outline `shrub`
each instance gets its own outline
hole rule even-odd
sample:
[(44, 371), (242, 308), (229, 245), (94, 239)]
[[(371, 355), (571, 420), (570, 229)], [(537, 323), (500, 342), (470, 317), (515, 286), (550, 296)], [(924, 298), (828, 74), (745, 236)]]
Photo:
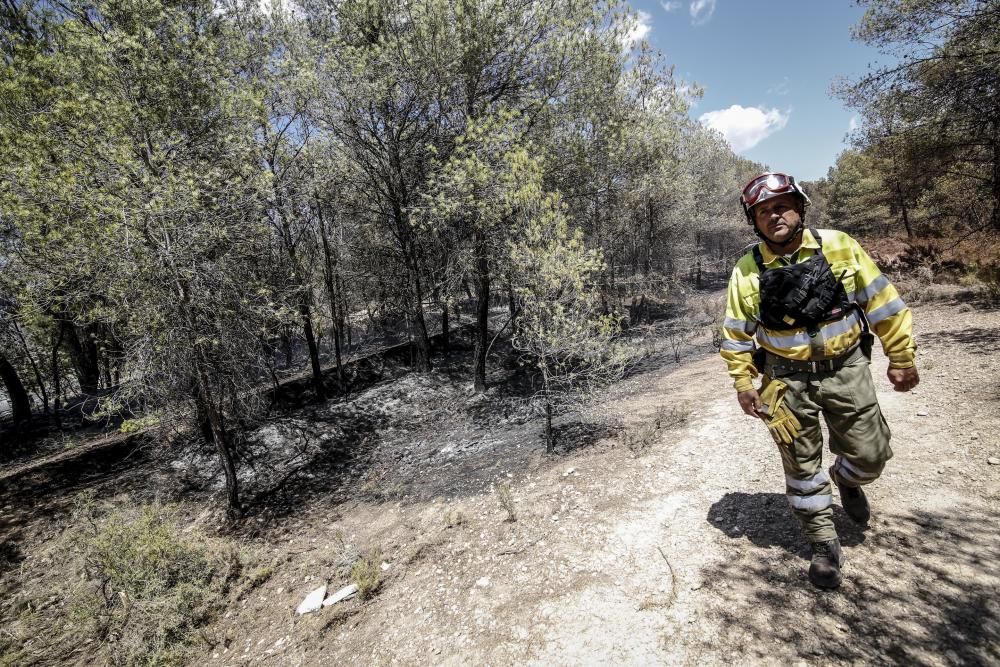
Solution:
[(74, 524), (87, 527), (67, 530), (54, 547), (66, 562), (51, 590), (36, 592), (25, 603), (16, 626), (18, 640), (33, 653), (42, 650), (49, 653), (94, 641), (103, 662), (118, 665), (171, 665), (188, 663), (192, 650), (201, 642), (209, 642), (204, 630), (223, 608), (228, 591), (250, 560), (249, 555), (234, 548), (231, 543), (206, 536), (195, 530), (181, 531), (176, 508), (152, 504), (138, 509), (116, 510), (98, 518), (88, 507), (74, 516)]
[(508, 522), (515, 522), (517, 517), (515, 504), (510, 486), (508, 482), (501, 482), (497, 488), (497, 494), (499, 502), (506, 515), (504, 520)]
[(374, 594), (382, 583), (381, 556), (380, 552), (376, 549), (358, 559), (351, 568), (350, 579), (358, 588), (358, 595), (360, 599), (367, 600)]

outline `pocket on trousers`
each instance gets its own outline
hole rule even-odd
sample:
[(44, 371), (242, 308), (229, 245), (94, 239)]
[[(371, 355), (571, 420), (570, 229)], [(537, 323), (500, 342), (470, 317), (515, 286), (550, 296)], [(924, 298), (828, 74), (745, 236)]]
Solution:
[(842, 369), (841, 374), (843, 378), (844, 390), (856, 411), (865, 410), (877, 404), (877, 396), (870, 369), (870, 363), (862, 356), (858, 361)]

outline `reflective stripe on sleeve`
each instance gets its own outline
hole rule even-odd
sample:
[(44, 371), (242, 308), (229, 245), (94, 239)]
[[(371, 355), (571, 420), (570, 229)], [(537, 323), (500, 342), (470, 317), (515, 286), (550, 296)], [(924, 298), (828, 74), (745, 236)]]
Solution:
[(809, 513), (813, 513), (821, 511), (830, 507), (832, 503), (832, 494), (824, 495), (802, 496), (794, 495), (787, 495), (788, 501), (793, 510)]
[(868, 303), (871, 299), (885, 288), (890, 285), (890, 280), (881, 273), (867, 286), (849, 295), (850, 300), (863, 306)]
[(908, 308), (901, 298), (897, 298), (867, 314), (867, 317), (870, 325), (873, 326), (882, 321)]
[(722, 327), (736, 331), (740, 331), (752, 335), (756, 328), (756, 323), (729, 317), (726, 317)]
[(813, 491), (829, 483), (829, 478), (825, 469), (821, 471), (809, 479), (803, 480), (796, 479), (786, 474), (786, 485), (790, 488), (805, 492)]
[(722, 341), (721, 348), (723, 350), (737, 352), (752, 352), (754, 349), (754, 344), (752, 340), (744, 341), (739, 341), (726, 339)]

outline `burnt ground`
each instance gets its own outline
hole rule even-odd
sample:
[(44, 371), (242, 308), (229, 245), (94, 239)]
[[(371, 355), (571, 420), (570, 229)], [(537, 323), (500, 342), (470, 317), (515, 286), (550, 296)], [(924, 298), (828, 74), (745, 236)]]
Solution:
[[(989, 348), (1000, 314), (945, 295), (914, 307), (922, 385), (905, 395), (892, 392), (879, 354), (872, 363), (880, 400), (894, 434), (895, 457), (870, 492), (874, 517), (866, 529), (856, 526), (836, 507), (836, 518), (846, 552), (845, 583), (837, 592), (815, 591), (806, 580), (808, 549), (786, 507), (779, 456), (763, 427), (740, 413), (722, 363), (706, 338), (686, 347), (681, 365), (664, 342), (628, 377), (578, 411), (557, 419), (561, 446), (554, 456), (544, 455), (541, 421), (518, 369), (497, 367), (486, 395), (473, 395), (461, 353), (429, 375), (415, 375), (399, 367), (345, 397), (277, 415), (255, 431), (247, 444), (242, 476), (248, 517), (229, 527), (217, 507), (222, 481), (209, 451), (149, 441), (79, 467), (54, 467), (0, 482), (4, 543), (0, 558), (4, 597), (51, 576), (32, 556), (57, 535), (75, 496), (88, 488), (111, 502), (175, 501), (188, 508), (191, 524), (254, 546), (275, 569), (268, 581), (244, 595), (212, 629), (220, 643), (206, 648), (195, 664), (594, 664), (614, 661), (629, 664), (995, 664), (999, 662), (1000, 467), (986, 461), (1000, 455), (1000, 356)], [(345, 585), (344, 554), (377, 550), (387, 564), (379, 594), (366, 602), (352, 600), (301, 618), (293, 609), (318, 584)], [(499, 500), (500, 486), (512, 489), (514, 522)]]

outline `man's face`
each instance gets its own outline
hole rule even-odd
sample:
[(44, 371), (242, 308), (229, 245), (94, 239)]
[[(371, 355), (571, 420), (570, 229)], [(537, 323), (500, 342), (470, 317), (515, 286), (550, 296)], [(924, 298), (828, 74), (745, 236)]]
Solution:
[(752, 210), (756, 227), (767, 239), (779, 244), (785, 242), (793, 235), (801, 220), (801, 216), (798, 209), (799, 203), (797, 196), (793, 194), (784, 194), (759, 203)]

